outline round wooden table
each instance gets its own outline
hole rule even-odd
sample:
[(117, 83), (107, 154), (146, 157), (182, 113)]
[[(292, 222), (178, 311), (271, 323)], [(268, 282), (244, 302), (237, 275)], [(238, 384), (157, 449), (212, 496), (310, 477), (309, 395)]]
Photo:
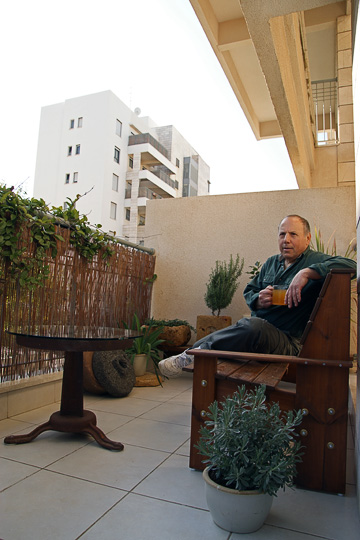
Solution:
[(69, 433), (86, 433), (90, 435), (102, 446), (108, 449), (120, 451), (125, 447), (122, 443), (110, 440), (97, 425), (96, 414), (83, 408), (83, 351), (98, 351), (121, 350), (130, 347), (134, 338), (139, 337), (139, 333), (130, 330), (115, 328), (99, 328), (68, 326), (54, 326), (41, 326), (29, 329), (29, 331), (7, 331), (16, 337), (17, 344), (28, 348), (55, 351), (65, 351), (65, 357), (60, 411), (53, 413), (47, 422), (43, 423), (27, 434), (6, 436), (4, 440), (5, 444), (20, 444), (30, 442), (45, 431), (51, 430)]

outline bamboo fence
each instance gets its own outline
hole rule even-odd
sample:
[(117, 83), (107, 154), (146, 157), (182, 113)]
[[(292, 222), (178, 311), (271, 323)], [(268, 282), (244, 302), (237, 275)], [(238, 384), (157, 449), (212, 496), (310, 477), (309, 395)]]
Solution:
[[(44, 265), (49, 265), (49, 274), (44, 285), (30, 291), (9, 278), (10, 269), (0, 257), (0, 383), (58, 371), (62, 369), (63, 352), (32, 350), (17, 345), (14, 337), (6, 333), (7, 329), (26, 332), (39, 325), (69, 325), (97, 327), (123, 327), (124, 322), (130, 327), (135, 312), (141, 321), (150, 316), (152, 285), (152, 279), (154, 275), (155, 256), (135, 247), (114, 243), (115, 254), (104, 261), (99, 253), (90, 262), (80, 256), (70, 244), (70, 230), (59, 226), (57, 232), (64, 238), (64, 242), (58, 242), (58, 253), (54, 260), (49, 254), (44, 260)], [(33, 253), (31, 244), (25, 230), (22, 245), (26, 248), (25, 256), (31, 258)]]

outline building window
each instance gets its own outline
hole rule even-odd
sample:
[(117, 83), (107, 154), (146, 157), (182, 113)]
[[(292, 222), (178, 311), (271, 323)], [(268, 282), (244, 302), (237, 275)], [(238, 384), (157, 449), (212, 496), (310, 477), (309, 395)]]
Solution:
[(116, 122), (116, 135), (120, 136), (121, 138), (122, 132), (122, 123), (121, 121), (117, 119)]
[(128, 221), (130, 221), (130, 209), (127, 208), (126, 211), (125, 219)]
[(74, 119), (71, 119), (70, 122), (70, 128), (68, 129), (73, 129), (74, 127)]
[(114, 152), (114, 161), (118, 163), (120, 162), (120, 149), (117, 147), (115, 147)]
[(65, 184), (69, 184), (70, 180), (70, 173), (66, 173), (65, 178)]
[(110, 211), (110, 218), (116, 220), (117, 208), (117, 204), (113, 202), (111, 202)]
[(78, 155), (80, 154), (80, 144), (79, 144), (77, 145), (76, 146), (76, 153), (75, 151), (76, 155)]
[(112, 183), (112, 190), (118, 192), (119, 180), (119, 176), (115, 174), (113, 174)]
[(82, 128), (83, 121), (83, 117), (79, 117), (78, 119), (78, 123), (77, 127), (80, 128)]
[(74, 172), (73, 175), (73, 183), (77, 183), (78, 181), (78, 172)]
[(131, 156), (129, 156), (129, 168), (133, 169), (133, 157)]
[(72, 146), (68, 146), (68, 151), (67, 155), (70, 156), (72, 155)]
[(179, 160), (180, 159), (176, 158), (176, 167), (178, 167), (179, 169), (180, 164)]

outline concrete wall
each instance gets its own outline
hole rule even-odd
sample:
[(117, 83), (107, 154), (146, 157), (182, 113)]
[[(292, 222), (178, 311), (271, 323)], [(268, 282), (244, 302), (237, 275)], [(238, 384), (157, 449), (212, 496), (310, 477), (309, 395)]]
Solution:
[(197, 315), (211, 314), (204, 301), (204, 296), (209, 275), (217, 260), (229, 260), (230, 254), (244, 256), (245, 264), (239, 288), (231, 305), (222, 314), (231, 316), (235, 322), (249, 311), (241, 295), (249, 277), (245, 272), (258, 260), (264, 262), (268, 256), (278, 252), (277, 241), (277, 226), (285, 215), (294, 213), (302, 215), (308, 219), (313, 230), (315, 225), (320, 228), (325, 242), (335, 233), (338, 254), (344, 254), (349, 243), (355, 236), (355, 196), (354, 187), (343, 187), (239, 194), (165, 200), (149, 201), (147, 207), (147, 246), (155, 248), (157, 257), (155, 271), (158, 277), (154, 284), (152, 313), (155, 318), (172, 318), (187, 319), (195, 328)]

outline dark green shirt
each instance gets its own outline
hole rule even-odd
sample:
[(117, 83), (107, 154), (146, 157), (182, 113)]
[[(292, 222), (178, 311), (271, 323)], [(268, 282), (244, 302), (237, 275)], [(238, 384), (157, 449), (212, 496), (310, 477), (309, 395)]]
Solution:
[[(332, 256), (313, 251), (309, 247), (285, 270), (284, 261), (281, 255), (272, 256), (263, 265), (258, 276), (249, 282), (244, 291), (244, 297), (254, 316), (265, 319), (276, 327), (295, 338), (300, 339), (307, 323), (325, 277), (332, 268), (350, 268), (356, 270), (356, 264), (353, 260), (338, 256)], [(322, 277), (318, 280), (310, 280), (303, 289), (301, 293), (301, 301), (298, 306), (290, 309), (286, 306), (272, 306), (268, 308), (256, 309), (256, 304), (260, 291), (270, 285), (280, 284), (288, 287), (296, 274), (304, 268), (310, 268), (314, 270)]]

